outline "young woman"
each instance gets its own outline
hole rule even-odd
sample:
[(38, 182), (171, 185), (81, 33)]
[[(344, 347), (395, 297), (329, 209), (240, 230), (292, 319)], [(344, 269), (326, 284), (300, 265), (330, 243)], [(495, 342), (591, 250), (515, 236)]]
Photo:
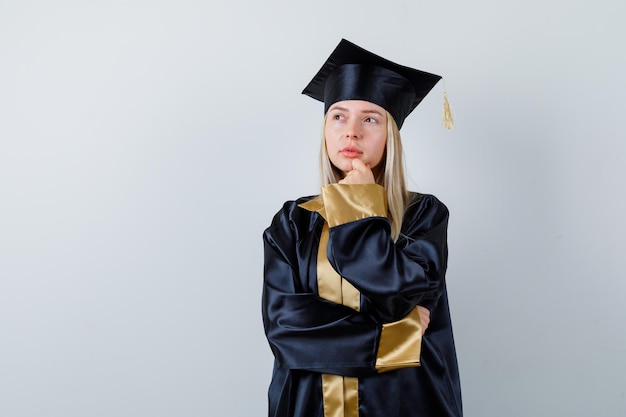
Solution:
[(462, 416), (460, 384), (444, 278), (447, 264), (447, 207), (432, 195), (412, 193), (406, 190), (399, 126), (439, 80), (439, 76), (394, 64), (343, 39), (303, 93), (324, 102), (325, 112), (321, 159), (323, 186), (320, 195), (286, 202), (264, 234), (265, 256), (263, 301), (263, 322), (275, 362), (269, 393), (269, 417), (357, 417)]

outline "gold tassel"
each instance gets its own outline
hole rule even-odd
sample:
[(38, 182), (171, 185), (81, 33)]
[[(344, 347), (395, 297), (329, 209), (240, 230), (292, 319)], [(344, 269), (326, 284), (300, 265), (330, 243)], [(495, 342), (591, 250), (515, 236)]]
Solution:
[(445, 89), (445, 80), (444, 82), (444, 97), (443, 114), (442, 123), (443, 127), (449, 130), (453, 128), (454, 126), (454, 122), (449, 102), (448, 103), (447, 93)]

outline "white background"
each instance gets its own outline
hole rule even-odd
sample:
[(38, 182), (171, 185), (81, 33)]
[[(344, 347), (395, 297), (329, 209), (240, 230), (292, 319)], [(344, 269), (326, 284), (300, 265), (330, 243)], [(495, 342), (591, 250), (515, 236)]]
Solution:
[(261, 325), (262, 232), (285, 200), (318, 192), (317, 158), (323, 105), (299, 94), (342, 37), (400, 63), (443, 75), (458, 126), (449, 133), (440, 127), (443, 87), (439, 84), (403, 126), (403, 136), (412, 190), (437, 194), (451, 209), (449, 291), (467, 416), (626, 416), (626, 288), (624, 266), (626, 147), (626, 64), (624, 19), (626, 8), (622, 0), (336, 1), (67, 1), (0, 0), (0, 415), (4, 417), (264, 416), (272, 359)]

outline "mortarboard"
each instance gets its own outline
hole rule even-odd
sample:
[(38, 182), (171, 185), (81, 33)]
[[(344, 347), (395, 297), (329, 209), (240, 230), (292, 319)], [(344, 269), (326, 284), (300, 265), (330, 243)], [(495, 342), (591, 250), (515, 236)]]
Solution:
[(400, 65), (372, 53), (344, 39), (343, 38), (319, 71), (301, 93), (323, 102), (325, 114), (333, 103), (345, 100), (365, 100), (381, 106), (391, 114), (400, 129), (406, 118), (432, 89), (442, 77), (437, 75)]

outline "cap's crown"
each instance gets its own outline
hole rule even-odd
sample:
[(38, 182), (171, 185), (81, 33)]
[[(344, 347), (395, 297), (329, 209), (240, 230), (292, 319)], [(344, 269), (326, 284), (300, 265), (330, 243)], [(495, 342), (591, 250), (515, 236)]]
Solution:
[(335, 102), (347, 100), (365, 100), (381, 106), (391, 114), (400, 128), (405, 119), (425, 97), (441, 78), (440, 76), (400, 65), (374, 54), (342, 38), (338, 45), (321, 68), (302, 93), (323, 102), (325, 113)]

